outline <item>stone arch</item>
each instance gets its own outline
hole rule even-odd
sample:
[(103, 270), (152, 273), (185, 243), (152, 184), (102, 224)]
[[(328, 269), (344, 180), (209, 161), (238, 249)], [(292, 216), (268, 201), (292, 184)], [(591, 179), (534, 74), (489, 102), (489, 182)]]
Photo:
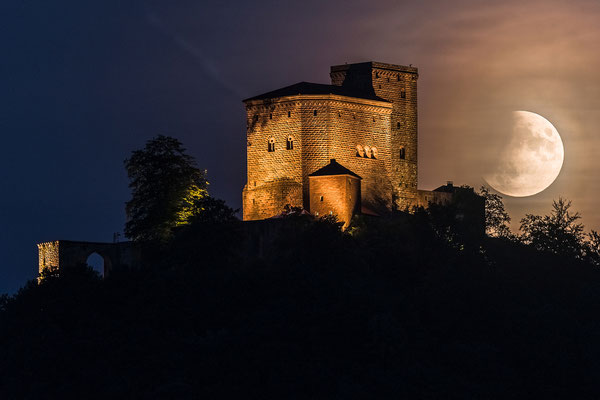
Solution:
[(110, 263), (110, 259), (106, 258), (99, 253), (95, 251), (91, 253), (86, 257), (86, 264), (90, 267), (96, 271), (103, 277), (106, 275), (106, 270), (109, 263)]
[(371, 158), (371, 150), (369, 146), (364, 146), (364, 157), (367, 158)]
[(371, 158), (376, 159), (378, 158), (378, 149), (375, 147), (371, 147)]
[(268, 152), (274, 152), (275, 150), (275, 139), (274, 137), (270, 137), (268, 141)]
[(59, 240), (38, 244), (39, 264), (39, 273), (45, 268), (52, 270), (86, 264), (90, 255), (97, 253), (104, 261), (104, 277), (108, 276), (113, 269), (120, 267), (135, 268), (139, 267), (141, 255), (141, 250), (131, 242), (111, 243), (87, 242), (81, 242)]
[(362, 146), (361, 145), (357, 145), (356, 148), (356, 156), (359, 157), (364, 157), (364, 150)]

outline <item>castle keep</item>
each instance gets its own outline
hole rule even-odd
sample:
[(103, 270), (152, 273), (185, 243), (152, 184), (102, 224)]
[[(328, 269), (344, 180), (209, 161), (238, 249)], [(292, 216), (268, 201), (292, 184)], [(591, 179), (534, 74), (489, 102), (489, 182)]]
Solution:
[(331, 85), (302, 82), (244, 100), (247, 116), (247, 183), (243, 190), (243, 220), (265, 219), (279, 214), (286, 204), (301, 207), (316, 215), (327, 212), (338, 215), (346, 224), (354, 212), (377, 214), (393, 209), (403, 209), (419, 204), (419, 192), (417, 188), (417, 68), (374, 62), (331, 66)]

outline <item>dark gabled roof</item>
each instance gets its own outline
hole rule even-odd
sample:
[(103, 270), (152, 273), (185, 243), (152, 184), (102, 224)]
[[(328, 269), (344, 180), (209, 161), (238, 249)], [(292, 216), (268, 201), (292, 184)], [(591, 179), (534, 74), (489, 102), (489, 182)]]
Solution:
[(374, 90), (361, 89), (353, 87), (348, 87), (313, 83), (305, 82), (301, 82), (296, 84), (279, 89), (256, 96), (243, 100), (244, 102), (254, 100), (259, 100), (275, 98), (298, 95), (318, 95), (331, 94), (377, 101), (389, 102), (375, 95)]
[(457, 187), (453, 186), (453, 183), (449, 182), (448, 181), (447, 185), (441, 186), (433, 190), (434, 192), (438, 192), (453, 193), (456, 191)]
[(473, 189), (474, 188), (462, 186), (454, 186), (452, 182), (449, 181), (446, 185), (438, 187), (432, 191), (437, 192), (441, 192), (450, 193), (463, 192), (467, 191), (470, 192), (475, 193)]
[(323, 167), (308, 176), (320, 176), (343, 175), (350, 175), (355, 177), (359, 179), (363, 179), (361, 177), (350, 170), (341, 165), (342, 164), (337, 163), (335, 159), (331, 159), (329, 164)]

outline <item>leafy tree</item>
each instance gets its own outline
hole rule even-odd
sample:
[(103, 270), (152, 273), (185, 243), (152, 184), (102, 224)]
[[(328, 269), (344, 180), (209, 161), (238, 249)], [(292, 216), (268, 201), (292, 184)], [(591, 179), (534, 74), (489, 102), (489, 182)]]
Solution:
[(216, 267), (238, 262), (244, 240), (242, 226), (236, 215), (237, 210), (228, 207), (224, 201), (210, 196), (205, 196), (192, 204), (194, 213), (188, 218), (187, 224), (180, 224), (173, 230), (174, 234), (170, 249), (166, 254), (166, 265), (176, 265), (184, 268), (196, 270), (209, 266)]
[(236, 214), (239, 210), (235, 210), (229, 207), (223, 200), (208, 196), (203, 196), (193, 203), (193, 212), (187, 219), (187, 225), (202, 224), (213, 223), (211, 224), (228, 223), (238, 221)]
[(506, 211), (501, 196), (491, 192), (485, 186), (481, 186), (479, 195), (485, 198), (485, 217), (486, 233), (488, 236), (495, 237), (511, 238), (513, 235), (510, 230), (509, 225), (511, 219), (509, 215)]
[(478, 247), (484, 235), (485, 216), (484, 215), (484, 199), (475, 192), (472, 187), (465, 185), (455, 188), (450, 201), (443, 203), (430, 203), (427, 209), (418, 210), (418, 214), (425, 216), (429, 224), (438, 237), (455, 248), (464, 248), (465, 245), (471, 247)]
[(600, 233), (592, 229), (589, 234), (587, 234), (588, 239), (585, 244), (585, 252), (587, 260), (593, 264), (600, 265)]
[(554, 200), (550, 215), (543, 216), (528, 214), (521, 220), (520, 230), (522, 231), (521, 240), (523, 243), (531, 245), (538, 250), (551, 252), (557, 254), (579, 258), (583, 256), (585, 252), (585, 236), (583, 232), (584, 226), (578, 220), (582, 217), (578, 212), (572, 213), (569, 210), (572, 202), (559, 197), (558, 201)]
[(175, 138), (160, 135), (148, 141), (143, 149), (134, 151), (131, 156), (124, 162), (130, 182), (129, 186), (132, 191), (132, 199), (126, 203), (126, 210), (128, 218), (125, 228), (126, 235), (134, 241), (148, 242), (153, 241), (165, 241), (170, 238), (174, 227), (188, 223), (191, 218), (200, 212), (199, 202), (207, 196), (207, 182), (205, 176), (205, 171), (198, 169), (193, 158), (186, 153), (181, 143)]

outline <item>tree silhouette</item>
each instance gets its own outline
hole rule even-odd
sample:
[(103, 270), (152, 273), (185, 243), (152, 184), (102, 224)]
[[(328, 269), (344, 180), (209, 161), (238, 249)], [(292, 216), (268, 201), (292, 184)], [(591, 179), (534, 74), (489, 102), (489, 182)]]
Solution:
[(208, 184), (205, 177), (205, 171), (198, 169), (193, 158), (186, 154), (182, 144), (175, 138), (160, 135), (146, 142), (144, 149), (134, 151), (129, 159), (124, 162), (130, 182), (129, 186), (132, 190), (132, 199), (126, 203), (126, 209), (128, 220), (125, 227), (125, 234), (134, 241), (147, 242), (156, 241), (163, 242), (171, 238), (173, 227), (188, 223), (190, 219), (201, 211), (198, 202), (208, 195), (206, 189)]
[(513, 235), (510, 230), (509, 225), (511, 219), (509, 215), (506, 211), (502, 200), (502, 196), (491, 192), (485, 186), (481, 186), (479, 193), (480, 196), (484, 197), (485, 201), (485, 217), (486, 233), (488, 236), (495, 237), (511, 238)]
[(585, 236), (583, 232), (584, 228), (583, 224), (577, 222), (581, 217), (577, 211), (573, 215), (569, 210), (571, 206), (571, 201), (561, 198), (553, 201), (551, 214), (543, 216), (528, 214), (521, 220), (520, 230), (522, 231), (521, 240), (523, 243), (531, 245), (538, 250), (577, 258), (581, 258), (584, 254), (585, 246)]

